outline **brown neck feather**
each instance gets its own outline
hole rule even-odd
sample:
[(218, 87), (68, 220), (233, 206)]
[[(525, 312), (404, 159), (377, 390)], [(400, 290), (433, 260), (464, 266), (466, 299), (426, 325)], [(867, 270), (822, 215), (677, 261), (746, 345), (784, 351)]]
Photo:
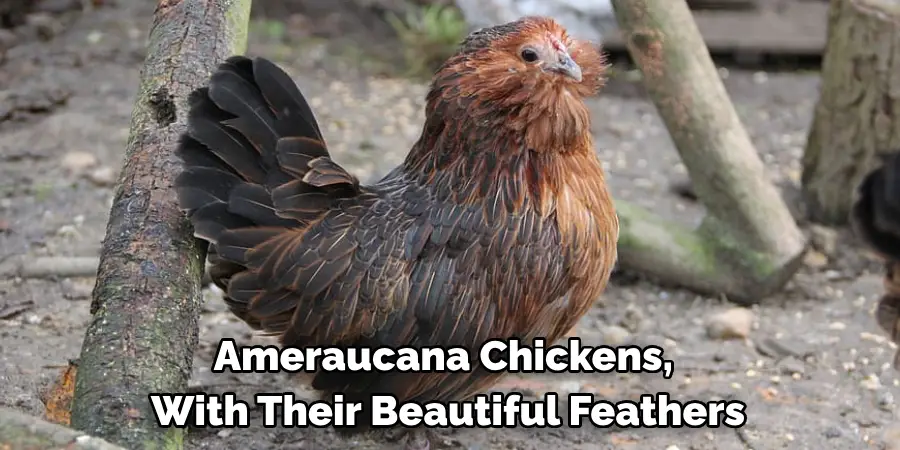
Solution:
[(516, 213), (527, 207), (545, 217), (555, 212), (563, 233), (569, 233), (573, 227), (594, 223), (597, 219), (586, 220), (580, 215), (589, 214), (594, 217), (615, 216), (602, 167), (595, 153), (590, 128), (590, 114), (582, 100), (566, 92), (551, 92), (558, 86), (547, 86), (531, 93), (531, 100), (516, 108), (484, 108), (485, 104), (474, 97), (454, 98), (433, 94), (429, 96), (429, 114), (421, 136), (404, 162), (404, 171), (424, 184), (433, 185), (439, 200), (463, 204), (484, 204), (498, 212)]

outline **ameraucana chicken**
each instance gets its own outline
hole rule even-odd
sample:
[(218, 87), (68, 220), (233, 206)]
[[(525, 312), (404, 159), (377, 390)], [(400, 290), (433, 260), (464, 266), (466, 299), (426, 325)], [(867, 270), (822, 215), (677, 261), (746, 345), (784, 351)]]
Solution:
[[(884, 158), (883, 165), (868, 174), (858, 188), (858, 197), (853, 206), (851, 214), (851, 225), (858, 236), (884, 259), (885, 265), (884, 291), (875, 312), (876, 321), (894, 343), (900, 344), (900, 149)], [(893, 364), (896, 370), (900, 370), (900, 352), (896, 352)]]
[[(313, 113), (293, 81), (274, 64), (262, 58), (230, 57), (192, 97), (187, 130), (177, 150), (186, 165), (176, 184), (180, 205), (187, 211), (198, 237), (209, 242), (210, 275), (222, 290), (230, 310), (253, 328), (278, 337), (283, 346), (466, 346), (475, 360), (481, 343), (493, 338), (557, 340), (572, 328), (604, 290), (616, 259), (618, 220), (590, 132), (591, 118), (583, 98), (596, 94), (604, 82), (606, 64), (598, 46), (572, 38), (551, 18), (530, 17), (472, 33), (434, 76), (427, 98), (424, 129), (403, 163), (374, 184), (365, 186), (332, 159)], [(477, 362), (471, 373), (316, 373), (311, 384), (326, 397), (341, 392), (347, 401), (365, 402), (373, 393), (392, 394), (400, 401), (460, 401), (495, 385), (502, 375), (487, 372)], [(429, 440), (421, 429), (406, 434), (409, 448), (428, 448)], [(351, 433), (367, 430), (368, 422), (340, 432)]]

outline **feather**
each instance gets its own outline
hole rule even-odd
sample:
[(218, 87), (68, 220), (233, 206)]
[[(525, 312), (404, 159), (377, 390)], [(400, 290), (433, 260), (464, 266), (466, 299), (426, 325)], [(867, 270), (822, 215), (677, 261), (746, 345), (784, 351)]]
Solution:
[(293, 133), (300, 136), (308, 136), (324, 142), (318, 124), (310, 107), (294, 83), (283, 71), (268, 60), (260, 58), (256, 60), (253, 69), (256, 82), (264, 97), (279, 119), (278, 125), (281, 137)]
[[(542, 336), (553, 342), (572, 327), (604, 289), (614, 262), (618, 222), (590, 134), (590, 115), (582, 99), (599, 88), (604, 67), (601, 55), (571, 38), (550, 18), (528, 18), (473, 33), (435, 75), (426, 100), (426, 118), (422, 133), (402, 164), (373, 185), (364, 185), (331, 156), (309, 104), (284, 71), (263, 58), (230, 57), (191, 98), (187, 135), (178, 146), (186, 167), (175, 186), (198, 236), (212, 243), (210, 261), (215, 283), (227, 286), (225, 301), (232, 312), (253, 327), (278, 338), (283, 345), (351, 347), (355, 346), (466, 347), (473, 351), (487, 340)], [(503, 375), (490, 373), (476, 364), (474, 371), (461, 373), (343, 372), (316, 373), (311, 385), (318, 390), (343, 393), (348, 401), (363, 400), (374, 393), (390, 393), (402, 401), (460, 401), (492, 385)], [(521, 61), (522, 45), (561, 47), (563, 41), (584, 75), (584, 81), (552, 73)], [(347, 433), (367, 429), (365, 421)]]

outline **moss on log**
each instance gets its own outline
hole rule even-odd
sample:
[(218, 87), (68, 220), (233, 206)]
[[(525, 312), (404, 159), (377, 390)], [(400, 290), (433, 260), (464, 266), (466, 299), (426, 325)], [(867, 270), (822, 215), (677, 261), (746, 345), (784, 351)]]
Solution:
[(210, 74), (225, 57), (245, 51), (250, 0), (160, 0), (156, 8), (125, 154), (125, 164), (120, 175), (101, 254), (91, 310), (93, 317), (86, 333), (79, 362), (72, 411), (72, 427), (129, 449), (181, 449), (184, 430), (159, 428), (147, 396), (155, 392), (184, 392), (192, 367), (192, 356), (198, 340), (201, 276), (203, 272), (204, 247), (193, 237), (191, 227), (179, 208), (172, 184), (181, 167), (173, 151), (184, 128), (188, 94), (206, 82)]
[(688, 171), (698, 198), (708, 209), (700, 228), (693, 230), (670, 223), (636, 207), (618, 202), (617, 207), (626, 225), (619, 246), (620, 259), (623, 267), (704, 293), (723, 295), (742, 304), (755, 302), (780, 289), (800, 267), (806, 247), (806, 241), (776, 188), (766, 178), (763, 166), (731, 103), (685, 0), (613, 0), (616, 15), (630, 54), (642, 71), (645, 85), (676, 146)]
[(102, 439), (86, 435), (80, 432), (33, 417), (5, 407), (0, 407), (0, 449), (35, 450), (56, 450), (60, 449), (75, 450), (124, 450), (123, 448), (112, 444)]
[(900, 150), (900, 0), (832, 0), (829, 15), (828, 40), (822, 66), (822, 88), (803, 158), (803, 190), (810, 217), (814, 221), (831, 225), (842, 225), (847, 223), (855, 189), (867, 173), (880, 165), (879, 154)]

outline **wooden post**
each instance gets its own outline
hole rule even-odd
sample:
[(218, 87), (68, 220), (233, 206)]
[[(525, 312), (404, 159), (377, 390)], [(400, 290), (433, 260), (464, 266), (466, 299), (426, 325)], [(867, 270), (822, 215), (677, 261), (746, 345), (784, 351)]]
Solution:
[(676, 226), (635, 207), (616, 203), (624, 225), (620, 240), (619, 254), (623, 267), (703, 292), (721, 294), (743, 303), (754, 302), (780, 289), (793, 275), (802, 263), (806, 242), (778, 191), (765, 177), (763, 166), (731, 103), (685, 0), (613, 0), (616, 16), (629, 52), (643, 72), (645, 85), (676, 146), (689, 173), (698, 198), (707, 207), (707, 215), (698, 229), (691, 230)]
[(810, 219), (824, 224), (841, 225), (846, 223), (856, 187), (867, 173), (881, 164), (877, 155), (900, 150), (900, 0), (832, 0), (829, 15), (828, 41), (822, 65), (822, 89), (804, 154), (802, 182)]
[(198, 321), (205, 248), (192, 236), (192, 229), (178, 205), (172, 184), (181, 167), (173, 151), (185, 125), (188, 93), (205, 83), (216, 66), (228, 56), (245, 51), (251, 0), (160, 0), (157, 6), (131, 124), (131, 131), (102, 250), (91, 310), (93, 319), (86, 333), (79, 362), (72, 411), (72, 427), (130, 449), (181, 449), (184, 430), (159, 428), (148, 399), (149, 392), (184, 392), (192, 369), (192, 360), (198, 337)]

